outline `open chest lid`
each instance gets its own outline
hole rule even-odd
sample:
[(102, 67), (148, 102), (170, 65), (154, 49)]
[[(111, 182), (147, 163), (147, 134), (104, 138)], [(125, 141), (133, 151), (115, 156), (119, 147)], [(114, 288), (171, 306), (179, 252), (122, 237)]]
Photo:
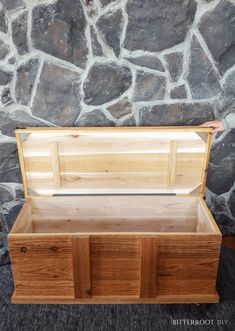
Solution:
[(16, 130), (16, 136), (24, 188), (25, 196), (46, 195), (119, 194), (197, 195), (204, 194), (211, 139), (211, 129), (196, 127), (143, 127), (121, 128), (32, 128)]

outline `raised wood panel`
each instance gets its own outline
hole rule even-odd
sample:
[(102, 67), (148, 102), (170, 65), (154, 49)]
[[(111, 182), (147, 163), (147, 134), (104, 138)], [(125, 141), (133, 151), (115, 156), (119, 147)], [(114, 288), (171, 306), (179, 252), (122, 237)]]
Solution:
[(179, 295), (186, 294), (215, 293), (216, 289), (215, 289), (221, 242), (221, 236), (201, 236), (199, 235), (183, 237), (179, 235), (171, 236), (166, 235), (162, 237), (159, 237), (158, 244), (158, 295), (164, 295), (175, 294)]
[(133, 296), (139, 294), (139, 281), (140, 277), (139, 272), (139, 260), (140, 256), (139, 245), (139, 238), (136, 236), (120, 236), (90, 236), (91, 272), (92, 294), (94, 296), (111, 296), (129, 295)]
[(10, 256), (13, 269), (13, 273), (15, 281), (15, 290), (17, 295), (39, 295), (48, 296), (52, 295), (57, 296), (74, 296), (73, 271), (72, 260), (71, 239), (59, 239), (52, 236), (44, 238), (31, 237), (20, 238), (16, 236), (14, 239), (11, 235), (9, 240)]

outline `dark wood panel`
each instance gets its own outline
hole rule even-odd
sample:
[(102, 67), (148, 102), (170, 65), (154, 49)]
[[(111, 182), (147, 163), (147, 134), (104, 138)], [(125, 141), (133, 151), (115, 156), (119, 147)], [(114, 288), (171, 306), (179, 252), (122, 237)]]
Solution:
[(90, 236), (91, 260), (92, 295), (97, 296), (104, 296), (135, 295), (139, 295), (139, 238), (136, 236), (122, 236), (118, 235), (116, 236), (109, 235), (105, 236)]
[(80, 238), (73, 238), (72, 241), (73, 266), (74, 282), (74, 286), (75, 298), (89, 298), (91, 295), (91, 287), (90, 264), (90, 252), (89, 237), (82, 237)]
[(45, 295), (43, 296), (56, 295), (60, 296), (62, 295), (74, 297), (73, 275), (72, 268), (72, 261), (71, 240), (53, 237), (53, 236), (44, 238), (35, 236), (32, 238), (17, 238), (9, 240), (10, 255), (16, 287), (16, 293), (19, 295)]
[(157, 243), (157, 237), (140, 237), (140, 294), (140, 298), (151, 298), (156, 297), (157, 293), (157, 248), (158, 250)]
[(160, 237), (159, 235), (158, 248), (158, 295), (178, 295), (203, 294), (215, 293), (215, 289), (221, 242), (221, 235), (198, 235), (188, 235), (184, 237), (180, 235), (171, 236), (167, 235)]

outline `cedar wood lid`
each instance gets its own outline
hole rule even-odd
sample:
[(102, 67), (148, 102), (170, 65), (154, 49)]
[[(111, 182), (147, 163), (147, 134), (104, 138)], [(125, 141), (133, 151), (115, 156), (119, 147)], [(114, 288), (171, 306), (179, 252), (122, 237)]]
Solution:
[(195, 195), (204, 194), (207, 169), (211, 140), (211, 129), (196, 127), (147, 127), (113, 128), (98, 127), (100, 128), (38, 128), (16, 129), (16, 136), (22, 174), (25, 196), (44, 195), (110, 194), (140, 194)]

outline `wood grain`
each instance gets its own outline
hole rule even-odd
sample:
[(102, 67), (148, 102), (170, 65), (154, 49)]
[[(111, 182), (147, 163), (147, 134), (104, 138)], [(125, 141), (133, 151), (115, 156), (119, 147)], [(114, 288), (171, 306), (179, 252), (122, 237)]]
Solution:
[(137, 296), (116, 296), (110, 297), (104, 296), (100, 296), (89, 299), (77, 299), (69, 298), (65, 296), (57, 297), (53, 296), (49, 297), (37, 296), (19, 296), (14, 292), (12, 299), (12, 303), (17, 304), (80, 304), (181, 304), (204, 303), (219, 303), (219, 297), (217, 293), (209, 294), (201, 294), (179, 295), (159, 295), (155, 298), (140, 298)]
[(115, 128), (111, 129), (103, 128), (84, 129), (79, 128), (71, 130), (58, 128), (50, 130), (36, 130), (16, 131), (18, 135), (26, 132), (30, 133), (20, 148), (24, 163), (22, 170), (25, 174), (29, 187), (37, 194), (41, 195), (64, 194), (72, 193), (76, 194), (129, 193), (143, 193), (147, 192), (163, 193), (190, 194), (193, 188), (200, 185), (204, 177), (206, 164), (204, 162), (206, 153), (208, 153), (207, 145), (198, 133), (208, 134), (209, 130), (202, 131), (198, 128), (153, 128)]
[(73, 268), (74, 282), (74, 286), (75, 298), (89, 298), (91, 295), (91, 281), (90, 258), (90, 248), (89, 237), (85, 238), (86, 237), (78, 238), (73, 238), (72, 241)]
[(26, 199), (28, 196), (28, 187), (26, 171), (25, 166), (25, 162), (23, 152), (24, 152), (21, 139), (21, 133), (16, 131), (15, 133), (16, 137), (16, 141), (18, 153), (20, 165), (22, 180), (23, 183), (24, 195)]
[(210, 155), (212, 140), (213, 136), (211, 131), (208, 135), (207, 143), (206, 146), (206, 150), (204, 160), (204, 164), (202, 168), (201, 180), (202, 186), (201, 194), (204, 195), (205, 193), (206, 183), (208, 171), (208, 166)]
[(48, 296), (65, 296), (74, 297), (73, 271), (72, 266), (72, 257), (71, 240), (66, 238), (62, 239), (54, 238), (53, 236), (45, 238), (37, 238), (37, 236), (20, 238), (12, 234), (9, 238), (9, 247), (14, 279), (15, 289), (17, 295), (35, 296), (40, 295), (47, 297)]
[(176, 141), (170, 141), (169, 155), (168, 166), (168, 186), (173, 187), (171, 186), (175, 186), (176, 180), (176, 170), (177, 154), (178, 142)]
[[(209, 209), (205, 202), (205, 200), (200, 196), (199, 195), (198, 216), (198, 224), (199, 230), (201, 225), (202, 225), (203, 231), (207, 230), (211, 230), (213, 227), (213, 229), (217, 234), (221, 235), (221, 231), (220, 231), (218, 226)], [(204, 223), (206, 224), (203, 224)]]
[(90, 239), (91, 264), (92, 292), (92, 296), (100, 296), (139, 295), (139, 260), (140, 256), (139, 245), (139, 240), (138, 236), (124, 236), (118, 235), (112, 236), (108, 235), (104, 236), (91, 236)]
[[(34, 197), (26, 201), (8, 237), (15, 289), (12, 300), (16, 303), (182, 303), (218, 302), (218, 296), (215, 288), (222, 236), (202, 197), (184, 196), (152, 196), (153, 193), (164, 194), (199, 194), (200, 187), (204, 191), (210, 145), (209, 129), (195, 127), (159, 128), (143, 128), (48, 128), (16, 130), (25, 193), (27, 197), (27, 184), (38, 194), (48, 195), (58, 193), (101, 194), (97, 196)], [(117, 196), (113, 193), (132, 193), (140, 195)], [(27, 133), (21, 143), (20, 135)]]
[(157, 252), (158, 248), (157, 241), (157, 237), (147, 237), (141, 236), (140, 239), (140, 292), (139, 294), (140, 298), (152, 298), (156, 297), (157, 293)]
[(180, 235), (171, 236), (166, 234), (163, 237), (159, 236), (158, 241), (158, 295), (168, 295), (203, 294), (210, 294), (215, 292), (216, 281), (221, 243), (221, 236), (214, 234), (215, 235), (201, 236), (200, 234), (190, 235), (183, 237)]
[(196, 232), (198, 197), (152, 196), (74, 196), (72, 197), (66, 197), (32, 198), (32, 202), (33, 232), (38, 233), (86, 233), (117, 232), (139, 232)]
[[(52, 141), (50, 142), (51, 156), (51, 164), (53, 173), (54, 183), (55, 187), (60, 187), (61, 185), (61, 178), (60, 164), (58, 146), (58, 142), (56, 141)], [(27, 165), (26, 168), (27, 170)]]

